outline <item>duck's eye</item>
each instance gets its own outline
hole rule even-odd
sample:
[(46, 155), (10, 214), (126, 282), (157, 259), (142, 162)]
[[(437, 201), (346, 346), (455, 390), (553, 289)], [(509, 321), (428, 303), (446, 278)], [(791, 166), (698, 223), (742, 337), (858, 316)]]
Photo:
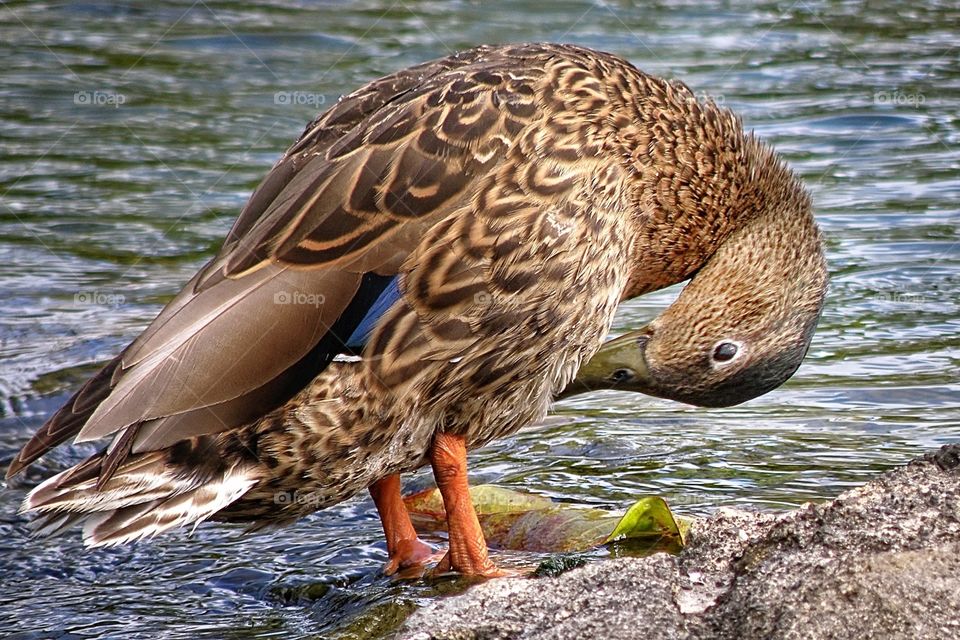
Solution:
[(722, 342), (715, 347), (712, 356), (714, 361), (719, 362), (726, 362), (731, 360), (738, 354), (738, 348), (736, 344), (729, 342)]
[(615, 383), (622, 383), (627, 381), (631, 379), (635, 376), (635, 372), (632, 369), (624, 368), (614, 370), (610, 376), (611, 381)]

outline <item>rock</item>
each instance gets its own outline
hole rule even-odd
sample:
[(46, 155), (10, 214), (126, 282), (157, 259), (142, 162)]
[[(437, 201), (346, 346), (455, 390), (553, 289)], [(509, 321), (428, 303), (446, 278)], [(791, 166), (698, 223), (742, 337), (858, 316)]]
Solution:
[(777, 515), (725, 510), (694, 524), (688, 547), (678, 556), (660, 554), (645, 558), (607, 560), (576, 569), (555, 578), (492, 580), (463, 594), (436, 602), (411, 616), (399, 635), (413, 639), (600, 638), (783, 639), (936, 639), (960, 638), (960, 445), (948, 445), (830, 501)]

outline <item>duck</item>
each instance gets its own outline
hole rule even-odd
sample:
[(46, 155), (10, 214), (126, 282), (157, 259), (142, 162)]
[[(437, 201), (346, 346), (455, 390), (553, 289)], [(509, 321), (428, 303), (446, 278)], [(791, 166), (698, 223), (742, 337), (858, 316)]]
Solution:
[[(209, 520), (245, 523), (250, 530), (288, 523), (369, 490), (383, 526), (390, 573), (426, 562), (433, 549), (417, 537), (401, 499), (401, 474), (430, 466), (447, 511), (448, 548), (433, 571), (492, 577), (506, 574), (492, 562), (469, 495), (466, 453), (542, 419), (556, 397), (601, 388), (624, 388), (706, 407), (738, 404), (776, 388), (794, 373), (806, 353), (823, 307), (828, 274), (810, 197), (797, 175), (728, 109), (698, 97), (683, 83), (646, 74), (621, 57), (574, 45), (537, 43), (481, 46), (386, 75), (345, 96), (311, 122), (256, 188), (215, 254), (136, 339), (85, 383), (27, 442), (8, 467), (10, 478), (61, 443), (109, 440), (98, 453), (42, 482), (27, 495), (22, 510), (38, 514), (36, 533), (53, 535), (79, 523), (87, 545), (120, 544)], [(677, 299), (646, 327), (601, 350), (620, 302), (686, 281)]]

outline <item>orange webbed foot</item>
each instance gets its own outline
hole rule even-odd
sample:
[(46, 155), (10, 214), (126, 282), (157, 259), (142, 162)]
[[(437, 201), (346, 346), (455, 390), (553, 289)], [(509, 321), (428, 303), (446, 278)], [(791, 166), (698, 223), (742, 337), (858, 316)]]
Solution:
[[(398, 573), (403, 578), (407, 573), (418, 574), (416, 569), (420, 569), (419, 573), (422, 574), (427, 565), (441, 558), (441, 552), (435, 551), (433, 547), (417, 538), (398, 541), (391, 552), (388, 562), (384, 565), (383, 570), (384, 575), (391, 576)], [(403, 571), (407, 569), (415, 569), (411, 572)]]
[(528, 574), (515, 569), (498, 567), (487, 557), (485, 562), (464, 558), (451, 559), (450, 551), (448, 551), (430, 573), (430, 577), (440, 577), (457, 574), (485, 578), (524, 577)]
[(389, 559), (382, 570), (386, 576), (418, 577), (426, 571), (426, 566), (441, 557), (432, 547), (418, 538), (402, 499), (400, 488), (400, 478), (398, 474), (392, 474), (381, 479), (371, 485), (369, 489), (379, 514), (385, 535)]
[(449, 536), (449, 550), (430, 574), (436, 576), (454, 572), (465, 575), (489, 578), (523, 575), (515, 571), (499, 568), (490, 560), (484, 536), (471, 500), (467, 479), (466, 452), (466, 442), (462, 436), (440, 433), (435, 436), (430, 452), (431, 463), (436, 481), (443, 500)]

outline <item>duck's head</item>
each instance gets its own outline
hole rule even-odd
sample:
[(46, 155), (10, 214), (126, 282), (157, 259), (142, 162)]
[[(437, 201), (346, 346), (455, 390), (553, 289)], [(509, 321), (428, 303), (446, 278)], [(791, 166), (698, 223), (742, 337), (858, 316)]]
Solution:
[(628, 390), (705, 407), (731, 406), (755, 398), (781, 385), (796, 371), (806, 353), (821, 312), (828, 282), (821, 237), (813, 218), (810, 201), (799, 183), (794, 177), (781, 202), (768, 203), (766, 210), (729, 234), (681, 292), (676, 301), (647, 326), (604, 344), (560, 397), (601, 389)]
[(806, 353), (823, 306), (828, 280), (820, 233), (814, 219), (810, 197), (800, 180), (770, 147), (743, 131), (742, 124), (730, 111), (698, 98), (683, 84), (642, 75), (633, 121), (623, 121), (619, 133), (635, 176), (634, 207), (637, 229), (631, 269), (623, 298), (629, 298), (689, 279), (676, 301), (646, 327), (605, 344), (561, 395), (570, 395), (590, 389), (625, 389), (700, 406), (730, 406), (750, 400), (781, 385), (795, 372)]

